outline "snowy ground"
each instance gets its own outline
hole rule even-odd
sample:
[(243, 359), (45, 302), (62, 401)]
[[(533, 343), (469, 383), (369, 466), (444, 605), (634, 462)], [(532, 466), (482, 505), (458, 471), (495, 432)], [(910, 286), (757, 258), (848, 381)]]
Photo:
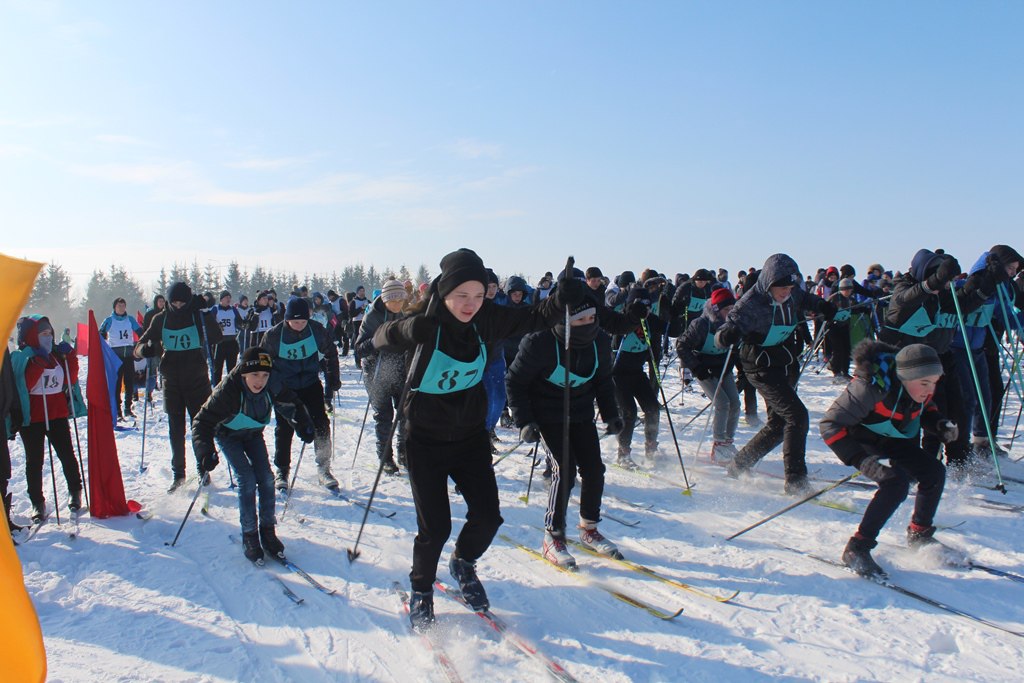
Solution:
[[(723, 538), (792, 501), (781, 496), (782, 480), (766, 476), (739, 482), (726, 479), (724, 470), (693, 459), (703, 418), (679, 438), (694, 495), (680, 495), (682, 477), (665, 420), (657, 479), (609, 468), (605, 512), (637, 526), (604, 521), (601, 528), (629, 557), (680, 581), (719, 594), (741, 591), (731, 603), (718, 603), (576, 552), (587, 576), (669, 611), (686, 610), (676, 621), (664, 622), (499, 540), (478, 564), (496, 613), (581, 681), (874, 680), (1017, 681), (1024, 666), (1024, 639), (942, 612), (777, 546), (783, 543), (836, 559), (859, 518), (846, 512), (808, 504), (730, 543)], [(142, 431), (117, 433), (126, 492), (156, 514), (153, 519), (83, 520), (80, 538), (72, 540), (52, 521), (20, 551), (27, 586), (43, 626), (51, 681), (388, 681), (443, 679), (418, 637), (409, 633), (389, 584), (407, 579), (416, 518), (405, 478), (385, 479), (377, 495), (380, 509), (397, 513), (391, 521), (370, 514), (358, 561), (348, 562), (363, 510), (319, 491), (311, 461), (304, 462), (290, 510), (278, 528), (290, 557), (337, 594), (328, 597), (280, 567), (255, 570), (227, 536), (238, 533), (237, 510), (224, 464), (215, 473), (209, 518), (193, 513), (176, 548), (168, 547), (195, 489), (167, 496), (170, 477), (166, 422), (149, 422), (146, 474), (138, 471)], [(938, 568), (934, 561), (899, 549), (910, 511), (905, 505), (883, 533), (876, 556), (897, 582), (1019, 631), (1024, 630), (1024, 586), (982, 572)], [(950, 483), (938, 514), (942, 538), (985, 564), (1024, 574), (1021, 513), (981, 508), (970, 500), (982, 496), (1024, 504), (1024, 485), (1011, 483), (1007, 497), (972, 484)], [(444, 644), (464, 680), (544, 680), (544, 669), (499, 641), (480, 619), (440, 594), (435, 601)], [(333, 468), (348, 493), (365, 500), (375, 473), (371, 425), (354, 469), (349, 470), (366, 399), (350, 357), (344, 359)], [(528, 506), (519, 500), (528, 482), (529, 458), (525, 446), (497, 467), (505, 523), (502, 533), (538, 548), (546, 493), (538, 475)], [(816, 422), (840, 388), (810, 371), (800, 388), (813, 417), (807, 455), (812, 475), (827, 481), (849, 474), (817, 437)], [(15, 448), (15, 516), (24, 522), (28, 516), (20, 443)], [(677, 429), (706, 402), (697, 392), (671, 402)], [(844, 488), (825, 497), (862, 508), (871, 492)], [(289, 601), (268, 574), (273, 572), (306, 601), (299, 606)], [(781, 473), (781, 456), (776, 451), (759, 468), (765, 473)], [(1004, 473), (1024, 480), (1024, 464), (1004, 463)], [(453, 492), (453, 514), (458, 528), (466, 508)], [(666, 384), (670, 397), (680, 385), (673, 370)], [(499, 430), (503, 446), (514, 444), (512, 430)], [(753, 433), (741, 424), (740, 445)], [(605, 457), (610, 461), (615, 447), (605, 440)], [(1017, 405), (1009, 410), (1009, 435)], [(623, 500), (654, 507), (639, 510)]]

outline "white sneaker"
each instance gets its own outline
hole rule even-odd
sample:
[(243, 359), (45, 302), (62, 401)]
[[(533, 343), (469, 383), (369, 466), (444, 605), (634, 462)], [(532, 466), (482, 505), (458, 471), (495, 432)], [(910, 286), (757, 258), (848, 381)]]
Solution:
[(715, 441), (712, 446), (711, 457), (711, 461), (715, 463), (726, 463), (732, 461), (738, 452), (738, 450), (730, 439), (726, 441)]
[(588, 548), (600, 554), (619, 559), (623, 557), (616, 545), (603, 536), (597, 528), (597, 524), (590, 522), (582, 522), (579, 527), (579, 537), (582, 544)]
[(542, 547), (542, 554), (544, 559), (557, 566), (572, 570), (576, 569), (576, 562), (574, 557), (568, 552), (564, 537), (554, 535), (549, 531), (545, 531)]
[(616, 465), (622, 469), (631, 470), (638, 470), (639, 466), (631, 458), (628, 454), (620, 454), (616, 460)]

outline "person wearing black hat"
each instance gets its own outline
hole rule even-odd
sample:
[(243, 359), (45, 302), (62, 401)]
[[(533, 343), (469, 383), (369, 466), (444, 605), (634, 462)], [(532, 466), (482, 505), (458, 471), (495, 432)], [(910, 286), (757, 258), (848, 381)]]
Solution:
[(251, 307), (249, 317), (245, 324), (248, 332), (248, 346), (260, 346), (264, 336), (271, 328), (282, 320), (283, 316), (273, 300), (269, 291), (265, 290), (258, 293), (255, 298), (255, 304)]
[(361, 359), (358, 352), (355, 349), (355, 344), (359, 334), (360, 327), (365, 315), (367, 306), (369, 302), (366, 296), (365, 287), (360, 284), (356, 289), (353, 297), (348, 303), (351, 323), (350, 334), (350, 340), (356, 366), (361, 368)]
[(865, 340), (854, 351), (855, 377), (826, 412), (819, 426), (822, 438), (844, 464), (855, 467), (866, 477), (876, 482), (879, 487), (866, 509), (858, 529), (843, 551), (842, 561), (855, 572), (869, 576), (884, 576), (885, 572), (869, 554), (877, 544), (878, 533), (907, 496), (911, 480), (918, 482), (914, 510), (907, 532), (908, 545), (915, 548), (935, 543), (934, 516), (940, 502), (945, 482), (945, 468), (941, 461), (925, 453), (918, 445), (922, 428), (947, 444), (956, 438), (959, 427), (940, 413), (931, 399), (943, 371), (942, 361), (932, 347), (922, 344), (911, 344), (900, 350), (881, 342)]
[[(159, 356), (146, 359), (148, 371), (148, 380), (146, 388), (146, 403), (152, 406), (153, 402), (152, 391), (162, 388), (159, 382)], [(148, 328), (156, 314), (164, 310), (167, 304), (166, 297), (162, 294), (158, 294), (154, 296), (152, 307), (148, 308), (143, 317), (142, 328), (144, 332)]]
[[(544, 558), (558, 566), (575, 567), (575, 561), (567, 550), (565, 538), (567, 505), (577, 469), (581, 479), (580, 521), (578, 527), (581, 544), (599, 553), (615, 557), (622, 557), (615, 545), (598, 531), (605, 473), (594, 416), (595, 399), (608, 433), (621, 431), (623, 423), (617, 408), (612, 370), (610, 337), (598, 327), (595, 302), (589, 296), (571, 310), (569, 342), (571, 347), (567, 369), (564, 349), (566, 333), (564, 321), (549, 329), (524, 336), (518, 355), (507, 373), (506, 385), (511, 409), (522, 441), (535, 444), (541, 437), (549, 449), (552, 472), (547, 511), (544, 520), (545, 533), (541, 548)], [(561, 472), (565, 460), (562, 431), (565, 418), (569, 420), (569, 474)], [(570, 401), (568, 417), (564, 411), (565, 370), (569, 372)]]
[(426, 312), (418, 311), (407, 319), (383, 323), (373, 336), (376, 349), (420, 349), (416, 366), (410, 369), (411, 390), (403, 407), (407, 430), (408, 471), (417, 513), (418, 531), (413, 548), (410, 619), (415, 628), (427, 628), (433, 621), (433, 588), (438, 562), (452, 526), (447, 484), (449, 477), (456, 483), (468, 506), (467, 521), (460, 533), (448, 566), (473, 609), (487, 609), (488, 599), (475, 571), (475, 562), (488, 548), (502, 521), (486, 423), (488, 405), (482, 379), (492, 344), (504, 338), (553, 326), (564, 317), (564, 308), (582, 301), (586, 284), (576, 279), (560, 282), (554, 294), (533, 307), (514, 309), (496, 305), (485, 297), (488, 279), (482, 259), (470, 249), (460, 249), (442, 257), (440, 273), (432, 283)]
[[(324, 401), (324, 385), (320, 382), (321, 358), (323, 358), (326, 388), (334, 393), (341, 385), (337, 348), (333, 343), (326, 328), (318, 322), (310, 319), (309, 305), (303, 298), (293, 297), (287, 303), (283, 320), (270, 329), (264, 337), (262, 346), (272, 355), (274, 365), (271, 377), (271, 388), (276, 392), (283, 386), (295, 392), (307, 410), (315, 426), (314, 451), (320, 485), (332, 491), (338, 491), (339, 485), (330, 468), (332, 455), (330, 425)], [(274, 463), (276, 468), (276, 488), (287, 491), (291, 460), (291, 448), (294, 429), (285, 417), (281, 415), (276, 422)]]
[(215, 387), (221, 381), (224, 371), (230, 372), (237, 362), (239, 347), (237, 336), (244, 325), (244, 320), (236, 307), (232, 305), (230, 291), (225, 290), (220, 293), (218, 305), (213, 308), (215, 318), (222, 332), (222, 340), (214, 346), (213, 373), (212, 382)]
[(800, 368), (798, 361), (803, 345), (796, 333), (807, 312), (831, 319), (836, 313), (833, 305), (812, 294), (803, 292), (798, 264), (786, 254), (775, 254), (767, 258), (754, 286), (732, 308), (725, 323), (716, 334), (715, 343), (723, 349), (743, 341), (737, 353), (748, 382), (755, 387), (768, 406), (768, 417), (762, 428), (737, 454), (729, 466), (729, 475), (735, 477), (749, 470), (762, 458), (781, 443), (785, 470), (785, 492), (791, 495), (804, 495), (810, 491), (805, 456), (809, 420), (808, 413), (795, 388)]
[(173, 480), (169, 492), (175, 491), (184, 483), (186, 470), (185, 451), (185, 413), (192, 419), (212, 392), (206, 353), (208, 347), (221, 341), (221, 331), (212, 313), (204, 313), (205, 301), (201, 296), (193, 295), (191, 288), (183, 282), (176, 282), (169, 288), (167, 298), (169, 306), (156, 315), (135, 346), (134, 354), (136, 358), (160, 357), (160, 371), (163, 381), (163, 406), (168, 418), (168, 434), (172, 454), (171, 461)]
[(680, 330), (685, 330), (688, 326), (690, 321), (701, 316), (706, 302), (710, 298), (715, 277), (708, 269), (698, 268), (690, 279), (677, 287), (671, 303), (671, 308), (673, 321), (670, 330), (670, 336), (678, 336)]
[[(135, 418), (132, 406), (135, 395), (134, 368), (134, 359), (132, 353), (136, 336), (142, 334), (143, 328), (134, 317), (127, 314), (126, 300), (119, 296), (113, 301), (112, 314), (103, 320), (99, 327), (99, 333), (107, 341), (111, 348), (121, 360), (118, 371), (115, 387), (115, 403), (117, 404), (118, 418)], [(120, 403), (120, 395), (122, 384), (124, 389), (123, 412)]]
[[(273, 409), (279, 419), (286, 419), (302, 440), (307, 443), (314, 441), (314, 427), (306, 409), (293, 391), (283, 386), (275, 390), (268, 387), (273, 363), (272, 355), (261, 347), (250, 347), (242, 353), (241, 362), (220, 382), (192, 421), (193, 450), (201, 464), (201, 471), (210, 472), (220, 463), (214, 444), (215, 440), (237, 477), (239, 514), (245, 556), (252, 562), (262, 562), (265, 551), (274, 555), (283, 554), (284, 546), (276, 536), (275, 498), (274, 481), (263, 431), (270, 421)], [(257, 515), (257, 491), (260, 499)]]

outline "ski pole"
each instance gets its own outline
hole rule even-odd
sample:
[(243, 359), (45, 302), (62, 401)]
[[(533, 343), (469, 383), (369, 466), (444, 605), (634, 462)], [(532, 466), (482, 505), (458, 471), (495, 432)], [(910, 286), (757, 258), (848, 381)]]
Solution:
[(209, 475), (207, 472), (203, 472), (196, 492), (176, 533), (174, 539), (170, 542), (165, 542), (166, 546), (174, 547), (177, 542), (203, 488), (208, 483)]
[(86, 471), (84, 464), (77, 422), (77, 415), (73, 393), (71, 389), (69, 368), (66, 357), (63, 360), (66, 378), (68, 382), (67, 390), (68, 394), (68, 399), (73, 421), (77, 448), (77, 456), (80, 468), (84, 493), (87, 507), (89, 507), (88, 488), (87, 484)]
[[(384, 453), (385, 457), (380, 460), (372, 489), (367, 502), (356, 540), (352, 548), (346, 550), (350, 564), (354, 562), (360, 555), (358, 548), (382, 474), (384, 465), (391, 455), (392, 444), (398, 423), (401, 418), (401, 412), (405, 410), (410, 392), (412, 383), (417, 370), (424, 345), (423, 343), (417, 343), (409, 368), (402, 391), (398, 410), (393, 421)], [(432, 291), (424, 316), (429, 317), (434, 317), (440, 296)]]
[[(571, 332), (571, 313), (570, 306), (566, 302), (564, 314), (564, 357), (563, 390), (562, 450), (561, 477), (570, 477), (569, 467), (573, 464), (570, 451), (570, 416), (571, 394), (570, 376)], [(563, 482), (560, 478), (556, 499), (560, 509), (567, 507), (568, 489), (564, 490), (564, 500), (563, 496)], [(573, 277), (574, 257), (570, 255), (567, 259), (564, 274), (565, 279)], [(528, 501), (529, 489), (526, 496)], [(571, 474), (575, 478), (575, 471)], [(530, 481), (532, 484), (532, 475)]]
[(520, 439), (517, 443), (507, 450), (500, 455), (497, 459), (493, 461), (491, 466), (493, 468), (517, 450), (519, 446), (524, 442)]
[[(364, 410), (364, 414), (356, 444), (350, 469), (354, 468), (361, 442), (362, 437), (364, 433), (368, 415), (368, 411), (371, 403), (369, 396)], [(396, 423), (399, 418), (398, 411), (395, 412), (394, 419)]]
[(800, 371), (795, 380), (793, 386), (795, 392), (800, 379), (803, 375), (805, 369), (809, 361), (817, 351), (818, 347), (824, 342), (825, 336), (832, 325), (832, 320), (827, 320), (819, 332), (811, 350), (806, 357), (801, 367)]
[(683, 476), (685, 487), (681, 493), (688, 496), (692, 496), (692, 487), (688, 479), (673, 421), (668, 406), (661, 377), (657, 370), (657, 364), (651, 348), (649, 332), (645, 321), (641, 321), (641, 325), (650, 356), (650, 362), (655, 372), (658, 385), (676, 452)]
[(150, 369), (152, 362), (152, 358), (148, 358), (146, 369), (146, 384), (145, 388), (146, 398), (143, 399), (143, 409), (144, 415), (143, 420), (142, 441), (139, 471), (141, 473), (145, 472), (147, 468), (145, 464), (145, 453), (146, 433), (149, 403), (148, 397), (149, 393), (149, 388), (148, 386), (150, 374)]
[(44, 412), (44, 419), (45, 433), (49, 454), (49, 459), (51, 467), (51, 478), (53, 489), (54, 498), (53, 498), (58, 527), (61, 525), (59, 511), (58, 496), (56, 486), (55, 473), (53, 457), (53, 452), (50, 433), (50, 423), (48, 413), (47, 397), (45, 392), (42, 397), (42, 401)]
[(730, 541), (780, 516), (801, 505), (822, 495), (827, 492), (836, 488), (860, 475), (860, 471), (856, 471), (851, 474), (800, 500), (739, 531), (724, 540)]
[[(997, 483), (993, 489), (999, 491), (1005, 495), (1008, 491), (1003, 481), (997, 456), (995, 450), (996, 445), (989, 420), (985, 398), (981, 389), (970, 340), (967, 334), (966, 327), (956, 294), (953, 292), (952, 300), (953, 300), (959, 326), (964, 340), (965, 352), (972, 375), (978, 400), (978, 408), (980, 409), (985, 426), (997, 481)], [(969, 429), (970, 425), (965, 425), (965, 429)], [(999, 284), (996, 288), (998, 293)]]
[[(724, 381), (724, 377), (729, 366), (729, 363), (734, 346), (730, 346), (727, 351), (724, 365), (714, 392), (709, 405), (714, 406), (720, 391), (722, 382)], [(709, 427), (711, 423), (712, 416), (717, 413), (717, 408), (713, 408), (709, 413), (704, 426), (695, 454), (695, 459), (698, 458)]]
[(303, 442), (300, 451), (293, 473), (292, 479), (287, 491), (281, 515), (281, 519), (285, 516), (296, 481), (298, 472), (301, 465), (302, 459), (307, 442)]
[(531, 452), (531, 464), (530, 475), (528, 481), (528, 486), (525, 495), (518, 498), (527, 505), (529, 504), (529, 497), (532, 486), (532, 482), (537, 463), (536, 455), (537, 453), (540, 441), (534, 442), (534, 446)]

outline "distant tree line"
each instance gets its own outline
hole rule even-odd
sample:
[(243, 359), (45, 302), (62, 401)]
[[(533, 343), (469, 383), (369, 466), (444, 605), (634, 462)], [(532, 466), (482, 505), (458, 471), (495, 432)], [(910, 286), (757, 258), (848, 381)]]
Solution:
[(275, 289), (281, 299), (286, 299), (293, 288), (304, 285), (312, 292), (334, 290), (341, 295), (362, 285), (371, 293), (391, 277), (416, 283), (428, 282), (431, 276), (425, 265), (420, 265), (414, 277), (404, 263), (399, 269), (368, 267), (361, 264), (345, 266), (340, 272), (304, 274), (300, 276), (294, 271), (278, 271), (257, 266), (250, 272), (233, 261), (223, 271), (211, 262), (202, 267), (195, 260), (190, 264), (174, 264), (170, 269), (162, 268), (155, 282), (143, 285), (121, 265), (111, 265), (107, 271), (95, 270), (88, 281), (84, 297), (72, 298), (72, 278), (61, 265), (52, 261), (41, 270), (23, 314), (39, 313), (48, 316), (59, 335), (66, 326), (74, 336), (76, 322), (87, 322), (89, 309), (93, 310), (99, 322), (111, 313), (114, 299), (125, 298), (128, 312), (145, 311), (157, 294), (165, 294), (171, 283), (184, 281), (197, 293), (213, 292), (215, 299), (223, 289), (231, 292), (234, 303), (244, 293), (252, 301), (256, 293), (265, 289)]

